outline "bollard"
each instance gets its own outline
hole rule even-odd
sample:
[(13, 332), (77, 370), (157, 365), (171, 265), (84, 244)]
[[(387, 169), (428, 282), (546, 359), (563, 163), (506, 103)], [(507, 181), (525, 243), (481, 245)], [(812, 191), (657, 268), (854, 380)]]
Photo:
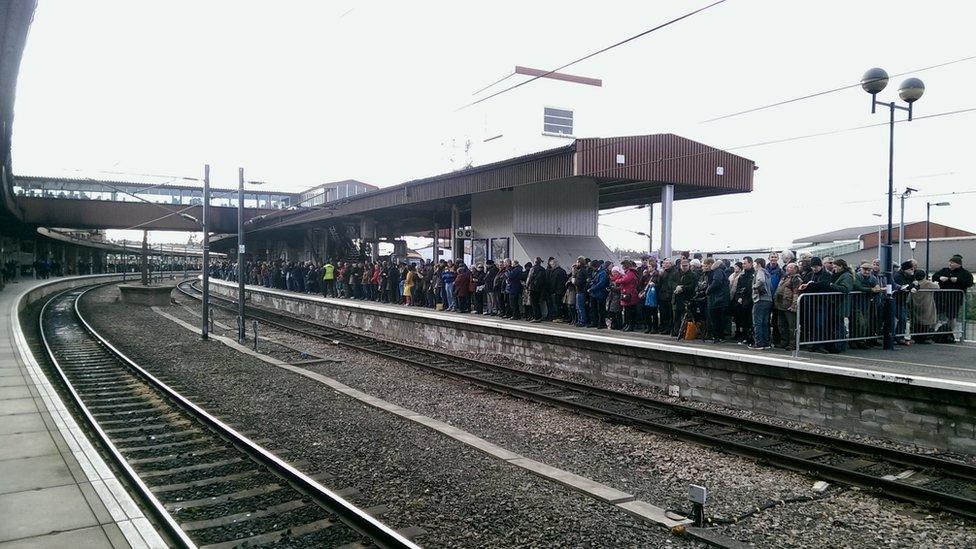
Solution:
[(257, 351), (258, 345), (258, 320), (252, 320), (253, 342), (253, 347), (255, 351)]

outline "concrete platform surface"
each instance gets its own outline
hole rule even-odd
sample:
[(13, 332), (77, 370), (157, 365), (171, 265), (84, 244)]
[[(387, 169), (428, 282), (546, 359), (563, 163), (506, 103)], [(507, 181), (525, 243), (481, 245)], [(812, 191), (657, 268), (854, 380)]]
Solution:
[(0, 376), (0, 548), (101, 548), (162, 547), (166, 545), (83, 433), (31, 354), (18, 321), (18, 303), (26, 294), (45, 285), (65, 286), (79, 284), (85, 280), (99, 281), (107, 277), (57, 277), (43, 281), (22, 279), (0, 291)]

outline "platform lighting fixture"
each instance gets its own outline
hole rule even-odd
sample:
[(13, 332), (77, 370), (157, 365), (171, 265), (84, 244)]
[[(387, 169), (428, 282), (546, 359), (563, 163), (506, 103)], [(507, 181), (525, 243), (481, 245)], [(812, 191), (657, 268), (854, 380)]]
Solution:
[(887, 71), (876, 67), (865, 72), (861, 80), (862, 89), (871, 95), (871, 112), (875, 114), (877, 106), (889, 107), (889, 144), (887, 230), (885, 246), (881, 247), (880, 259), (882, 272), (887, 290), (884, 301), (884, 349), (894, 350), (894, 333), (896, 326), (894, 319), (895, 312), (891, 289), (892, 281), (892, 242), (894, 189), (893, 176), (894, 148), (894, 127), (896, 110), (908, 111), (908, 121), (912, 120), (914, 103), (923, 96), (925, 87), (919, 78), (909, 78), (903, 81), (898, 90), (898, 95), (908, 106), (902, 106), (893, 101), (883, 102), (877, 100), (877, 94), (883, 91), (887, 86), (889, 78)]
[(932, 206), (942, 207), (943, 206), (949, 206), (950, 202), (942, 202), (934, 203), (926, 202), (926, 235), (925, 266), (925, 270), (928, 275), (931, 275), (930, 268), (930, 214)]

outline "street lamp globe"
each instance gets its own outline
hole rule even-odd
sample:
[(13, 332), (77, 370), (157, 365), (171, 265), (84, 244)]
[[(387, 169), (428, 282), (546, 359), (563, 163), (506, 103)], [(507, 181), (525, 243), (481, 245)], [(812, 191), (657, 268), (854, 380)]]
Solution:
[(861, 80), (861, 86), (866, 92), (873, 95), (879, 93), (884, 90), (888, 82), (888, 73), (883, 69), (875, 67), (865, 72)]
[(899, 88), (899, 97), (904, 101), (911, 104), (921, 98), (924, 92), (925, 88), (923, 83), (920, 79), (912, 77), (903, 81)]

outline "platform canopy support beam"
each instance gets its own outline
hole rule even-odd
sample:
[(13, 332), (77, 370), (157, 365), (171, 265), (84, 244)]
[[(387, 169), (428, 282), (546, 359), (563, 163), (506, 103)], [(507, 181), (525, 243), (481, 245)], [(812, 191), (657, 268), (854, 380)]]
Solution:
[(674, 185), (663, 185), (661, 192), (661, 239), (660, 258), (667, 258), (672, 256), (672, 231), (673, 213), (674, 191)]

